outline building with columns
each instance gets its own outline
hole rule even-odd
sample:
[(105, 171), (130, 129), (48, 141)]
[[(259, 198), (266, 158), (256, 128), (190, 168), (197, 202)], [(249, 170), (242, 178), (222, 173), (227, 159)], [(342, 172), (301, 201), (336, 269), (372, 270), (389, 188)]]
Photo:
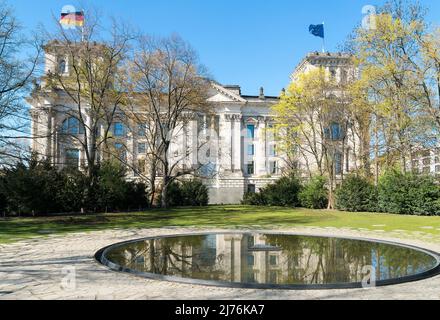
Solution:
[[(193, 153), (186, 155), (183, 165), (189, 166), (199, 163), (200, 152), (197, 146), (200, 132), (209, 127), (218, 135), (218, 140), (214, 141), (216, 152), (211, 153), (205, 181), (210, 191), (210, 204), (239, 204), (246, 192), (254, 192), (280, 178), (284, 169), (284, 156), (278, 153), (275, 139), (270, 129), (275, 123), (270, 107), (278, 103), (279, 98), (266, 96), (262, 87), (258, 95), (244, 95), (239, 85), (223, 85), (213, 82), (209, 94), (209, 101), (215, 110), (210, 116), (200, 116), (190, 120), (179, 137), (175, 137), (170, 151), (176, 158), (187, 153), (188, 145), (192, 147)], [(33, 141), (32, 150), (42, 158), (46, 158), (54, 165), (61, 169), (67, 166), (85, 168), (85, 153), (80, 140), (84, 130), (72, 114), (73, 106), (66, 95), (60, 90), (54, 95), (49, 88), (42, 83), (27, 100), (31, 107)], [(127, 152), (126, 157), (131, 164), (130, 168), (145, 166), (146, 156), (146, 147), (141, 135), (134, 130), (126, 130), (123, 123), (116, 120), (111, 126), (111, 132), (117, 139), (116, 148), (123, 144)], [(307, 56), (295, 70), (292, 76), (292, 81), (300, 73), (321, 65), (325, 67), (342, 81), (346, 81), (348, 76), (348, 56), (336, 54), (324, 54), (314, 53)], [(68, 59), (52, 50), (46, 52), (45, 73), (58, 72), (69, 75)], [(78, 139), (65, 139), (64, 133), (74, 134)], [(135, 179), (139, 175), (131, 169), (128, 178)], [(349, 170), (356, 165), (349, 162), (350, 155), (347, 155), (347, 169)], [(87, 123), (88, 111), (85, 105), (83, 115)]]

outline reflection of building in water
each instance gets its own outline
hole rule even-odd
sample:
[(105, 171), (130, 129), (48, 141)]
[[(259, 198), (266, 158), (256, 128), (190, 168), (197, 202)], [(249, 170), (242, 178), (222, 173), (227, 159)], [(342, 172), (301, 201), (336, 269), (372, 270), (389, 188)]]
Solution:
[[(230, 270), (229, 274), (225, 274), (224, 280), (234, 282), (261, 283), (276, 283), (280, 273), (284, 273), (280, 266), (284, 265), (288, 265), (287, 257), (280, 249), (267, 247), (267, 242), (264, 235), (256, 235), (231, 234), (227, 235), (219, 235), (217, 238), (217, 252), (218, 256), (223, 257), (217, 267), (223, 270)], [(287, 270), (284, 270), (285, 275)]]
[[(349, 282), (361, 282), (365, 276), (363, 266), (375, 265), (377, 281), (384, 278), (405, 276), (411, 270), (402, 268), (394, 259), (399, 256), (408, 257), (407, 249), (383, 249), (380, 245), (372, 246), (368, 243), (363, 242), (337, 239), (255, 234), (223, 234), (219, 235), (193, 236), (178, 238), (169, 238), (150, 240), (129, 247), (110, 258), (120, 264), (136, 270), (165, 275), (196, 279), (243, 283), (276, 284), (323, 284)], [(422, 259), (419, 266), (413, 265), (414, 269), (426, 267)], [(412, 263), (406, 261), (405, 266)]]

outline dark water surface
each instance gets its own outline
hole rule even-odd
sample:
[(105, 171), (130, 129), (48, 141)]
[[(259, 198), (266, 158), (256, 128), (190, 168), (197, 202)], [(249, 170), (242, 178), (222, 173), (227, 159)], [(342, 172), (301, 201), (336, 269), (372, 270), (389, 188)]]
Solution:
[[(286, 286), (305, 286), (360, 283), (367, 278), (375, 278), (378, 282), (410, 277), (401, 281), (418, 280), (410, 278), (432, 271), (439, 266), (438, 257), (428, 252), (393, 244), (356, 240), (293, 235), (237, 233), (238, 234), (212, 234), (169, 237), (136, 241), (108, 248), (101, 257), (101, 262), (121, 271), (167, 276), (183, 279), (190, 279), (213, 282), (220, 282), (224, 285), (263, 286), (281, 287)], [(434, 274), (425, 274), (426, 278)]]

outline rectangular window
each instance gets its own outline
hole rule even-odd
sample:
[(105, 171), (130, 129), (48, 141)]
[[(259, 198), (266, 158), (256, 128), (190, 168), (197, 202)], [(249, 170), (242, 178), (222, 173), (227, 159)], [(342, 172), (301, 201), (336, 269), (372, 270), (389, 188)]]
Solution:
[(340, 124), (336, 123), (332, 123), (331, 126), (331, 128), (332, 140), (337, 141), (342, 139), (342, 128)]
[(423, 160), (423, 165), (427, 166), (431, 165), (431, 159), (430, 158), (426, 158), (424, 159)]
[(270, 283), (275, 284), (279, 283), (278, 282), (278, 272), (276, 271), (270, 271), (269, 276)]
[(78, 169), (80, 156), (79, 151), (78, 149), (69, 149), (67, 150), (66, 151), (66, 165), (69, 167), (73, 168)]
[(138, 154), (146, 154), (146, 143), (138, 143)]
[(248, 163), (247, 166), (247, 174), (249, 175), (253, 175), (255, 171), (254, 168), (254, 161), (252, 161)]
[(253, 125), (247, 125), (247, 138), (250, 139), (254, 139), (255, 137), (255, 126)]
[(123, 123), (117, 122), (118, 123), (114, 123), (114, 127), (113, 130), (114, 136), (118, 137), (122, 137), (125, 136), (125, 127)]
[(251, 144), (249, 144), (248, 147), (248, 155), (250, 156), (254, 156), (255, 154), (255, 145)]
[(125, 146), (123, 144), (119, 143), (115, 143), (115, 146), (114, 144), (117, 153), (117, 157), (121, 158), (119, 159), (125, 161), (126, 159), (126, 153)]
[(249, 184), (247, 188), (247, 192), (250, 193), (256, 193), (256, 188), (255, 184)]
[(250, 248), (254, 247), (255, 243), (255, 239), (254, 236), (249, 236), (248, 239), (248, 248)]
[(429, 167), (424, 167), (423, 169), (423, 173), (426, 174), (432, 173), (431, 172), (431, 168)]
[(142, 159), (138, 161), (138, 169), (141, 174), (147, 173), (146, 172), (146, 160)]
[(436, 173), (440, 173), (440, 165), (437, 165), (435, 169)]
[(270, 257), (270, 266), (277, 266), (278, 264), (278, 256), (272, 255)]
[(248, 266), (252, 267), (252, 265), (253, 267), (255, 263), (255, 259), (253, 255), (248, 255), (247, 260)]
[(342, 154), (340, 153), (336, 153), (335, 156), (335, 170), (336, 175), (338, 175), (342, 174)]
[(275, 157), (277, 156), (276, 145), (270, 145), (269, 150), (270, 148), (269, 153), (269, 154), (271, 157)]
[(277, 174), (278, 172), (278, 166), (276, 161), (270, 161), (269, 166), (270, 174)]
[(415, 168), (419, 168), (419, 161), (418, 160), (414, 160), (413, 163), (413, 167)]
[(146, 135), (147, 127), (147, 125), (145, 124), (139, 124), (138, 127), (138, 136), (143, 137)]

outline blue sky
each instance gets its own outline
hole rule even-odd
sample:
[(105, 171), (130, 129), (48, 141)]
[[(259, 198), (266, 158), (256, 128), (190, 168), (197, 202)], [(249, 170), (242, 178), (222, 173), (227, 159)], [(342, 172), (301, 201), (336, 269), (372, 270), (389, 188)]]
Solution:
[[(214, 79), (224, 84), (240, 84), (244, 94), (258, 95), (260, 85), (265, 88), (267, 95), (278, 95), (281, 89), (289, 83), (289, 74), (305, 55), (311, 51), (321, 50), (321, 39), (311, 36), (308, 32), (308, 26), (325, 21), (326, 33), (326, 46), (328, 51), (335, 51), (357, 23), (362, 20), (362, 8), (366, 5), (381, 5), (383, 0), (315, 0), (311, 1), (279, 0), (268, 1), (260, 0), (95, 0), (82, 2), (100, 8), (105, 15), (120, 17), (138, 27), (143, 31), (154, 35), (165, 36), (177, 32), (198, 51), (202, 62), (208, 68)], [(52, 14), (58, 15), (62, 7), (69, 4), (81, 8), (77, 1), (63, 0), (40, 0), (33, 2), (26, 0), (9, 0), (8, 3), (15, 8), (16, 15), (27, 30), (34, 30), (39, 23), (43, 23), (49, 29), (53, 25)], [(421, 0), (421, 3), (430, 8), (428, 19), (435, 24), (440, 25), (440, 0)]]

